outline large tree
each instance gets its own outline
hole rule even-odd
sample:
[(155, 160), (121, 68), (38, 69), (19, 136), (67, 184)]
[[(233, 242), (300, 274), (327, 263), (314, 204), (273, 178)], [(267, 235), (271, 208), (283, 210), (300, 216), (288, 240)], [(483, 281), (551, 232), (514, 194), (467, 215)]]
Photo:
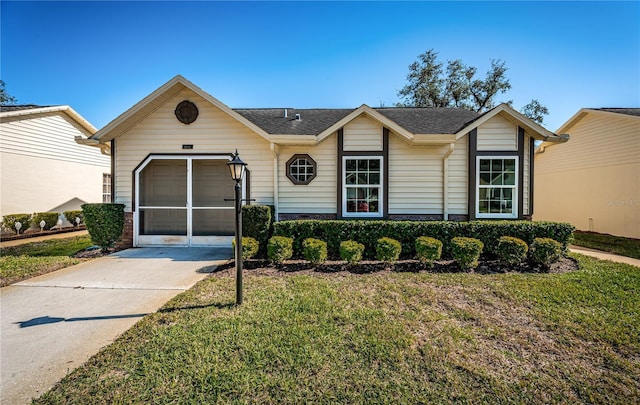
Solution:
[(5, 89), (5, 85), (4, 81), (0, 80), (0, 104), (14, 104), (18, 101), (14, 97), (7, 93)]
[[(431, 49), (420, 55), (416, 61), (409, 65), (409, 72), (407, 76), (407, 84), (397, 92), (402, 101), (395, 105), (402, 107), (449, 107), (464, 108), (479, 112), (483, 112), (495, 106), (495, 99), (498, 94), (502, 94), (511, 89), (511, 85), (506, 75), (508, 69), (504, 61), (497, 59), (491, 60), (491, 66), (483, 78), (476, 78), (477, 68), (466, 65), (459, 59), (447, 61), (446, 65), (438, 60), (438, 53)], [(525, 115), (539, 123), (548, 112), (546, 108), (536, 100), (532, 100), (522, 111)]]

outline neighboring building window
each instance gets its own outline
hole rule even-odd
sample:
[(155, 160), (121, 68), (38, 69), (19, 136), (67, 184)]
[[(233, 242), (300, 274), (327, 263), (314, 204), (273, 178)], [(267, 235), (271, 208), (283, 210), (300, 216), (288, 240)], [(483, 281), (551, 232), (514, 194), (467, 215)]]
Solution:
[(317, 171), (317, 164), (308, 154), (296, 154), (289, 159), (286, 165), (286, 175), (295, 185), (304, 185), (308, 184), (316, 177)]
[(103, 173), (102, 197), (102, 202), (105, 203), (111, 203), (112, 201), (111, 188), (111, 174), (107, 173)]
[(478, 218), (517, 218), (517, 190), (518, 166), (517, 157), (502, 158), (500, 157), (477, 157), (477, 194), (478, 198), (476, 212)]
[(381, 217), (383, 213), (382, 205), (383, 181), (382, 157), (343, 157), (343, 163), (344, 172), (343, 181), (343, 216), (347, 217), (352, 216), (358, 216)]

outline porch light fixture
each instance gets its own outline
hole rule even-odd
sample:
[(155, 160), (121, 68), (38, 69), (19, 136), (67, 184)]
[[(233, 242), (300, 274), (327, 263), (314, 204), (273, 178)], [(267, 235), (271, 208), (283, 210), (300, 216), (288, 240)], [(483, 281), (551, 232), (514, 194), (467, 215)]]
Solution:
[(242, 181), (247, 163), (243, 162), (240, 158), (237, 150), (232, 160), (227, 163), (231, 173), (231, 177), (237, 184)]
[(237, 150), (232, 160), (226, 163), (230, 169), (231, 178), (236, 182), (235, 187), (235, 230), (236, 234), (235, 243), (236, 283), (236, 305), (241, 305), (243, 301), (242, 263), (242, 204), (241, 184), (247, 164), (241, 160)]

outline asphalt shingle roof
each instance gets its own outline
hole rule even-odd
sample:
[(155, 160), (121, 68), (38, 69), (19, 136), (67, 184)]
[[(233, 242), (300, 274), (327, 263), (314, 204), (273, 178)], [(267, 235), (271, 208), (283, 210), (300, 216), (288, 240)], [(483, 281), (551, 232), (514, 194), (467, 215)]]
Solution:
[[(299, 109), (287, 108), (287, 118), (284, 117), (285, 108), (271, 108), (267, 109), (233, 109), (238, 113), (250, 121), (270, 134), (297, 135), (317, 135), (352, 112), (354, 109)], [(300, 120), (295, 119), (296, 114), (300, 114)]]
[(640, 108), (599, 108), (595, 110), (597, 110), (616, 113), (635, 116), (640, 116)]
[(9, 112), (25, 110), (41, 108), (45, 107), (49, 107), (47, 106), (43, 106), (31, 104), (24, 104), (22, 105), (0, 105), (0, 112)]
[[(271, 108), (269, 109), (233, 109), (238, 113), (270, 134), (295, 135), (317, 135), (351, 113), (355, 109), (299, 109), (287, 108), (287, 118), (284, 114), (285, 108)], [(481, 115), (469, 110), (451, 108), (373, 108), (378, 112), (395, 122), (410, 132), (420, 134), (454, 134)], [(300, 114), (300, 120), (295, 119), (296, 114)]]
[(463, 128), (468, 124), (482, 115), (469, 110), (454, 108), (377, 108), (374, 109), (400, 125), (404, 128), (413, 133), (420, 134), (453, 134)]

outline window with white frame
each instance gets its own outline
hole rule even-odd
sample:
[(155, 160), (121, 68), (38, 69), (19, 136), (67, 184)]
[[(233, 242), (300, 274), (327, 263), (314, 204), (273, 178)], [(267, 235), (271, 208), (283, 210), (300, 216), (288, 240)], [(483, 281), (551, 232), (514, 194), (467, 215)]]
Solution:
[(109, 173), (103, 173), (102, 197), (102, 202), (105, 203), (111, 203), (112, 201), (111, 188), (111, 174)]
[(517, 205), (517, 199), (518, 157), (477, 157), (477, 201), (476, 214), (478, 218), (517, 218), (518, 214)]
[(343, 216), (347, 217), (352, 216), (358, 216), (381, 217), (383, 214), (382, 204), (383, 200), (383, 166), (382, 157), (343, 157)]

